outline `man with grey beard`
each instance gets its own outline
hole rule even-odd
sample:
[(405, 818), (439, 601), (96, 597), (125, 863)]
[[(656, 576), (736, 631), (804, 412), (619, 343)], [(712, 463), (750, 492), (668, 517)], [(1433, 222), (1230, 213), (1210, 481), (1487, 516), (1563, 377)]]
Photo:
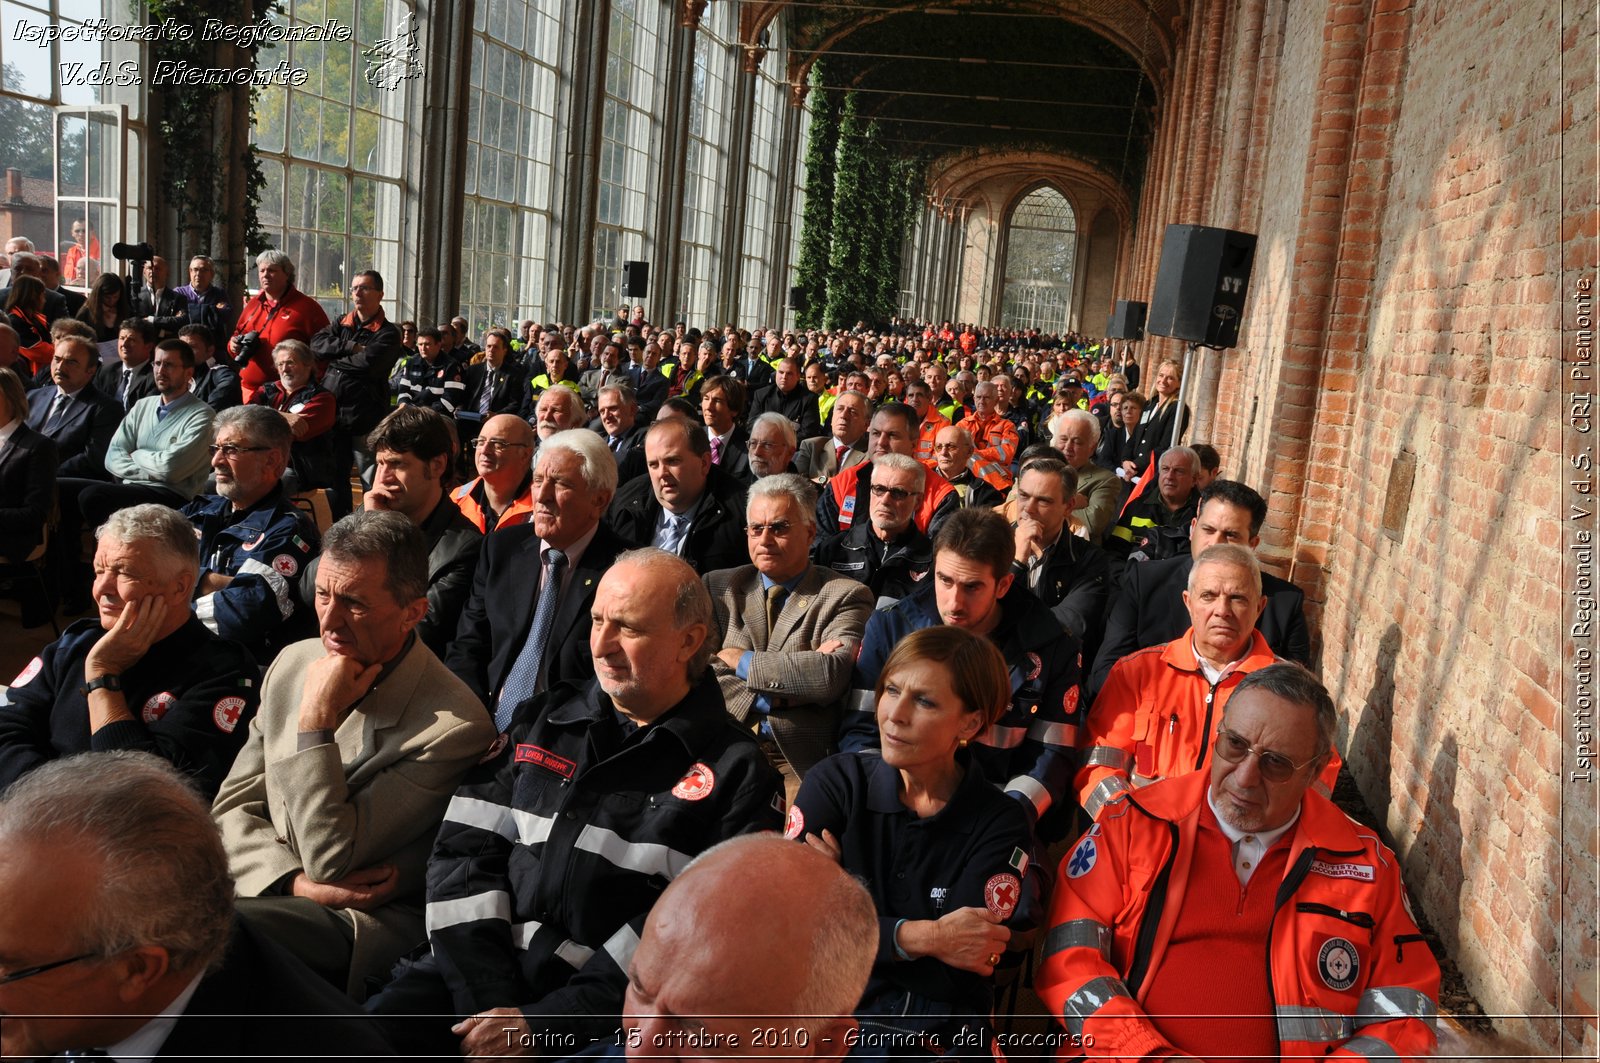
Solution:
[(181, 511), (195, 524), (200, 542), (200, 576), (195, 592), (194, 613), (212, 632), (243, 643), (264, 667), (291, 637), (290, 620), (306, 606), (296, 590), (300, 572), (318, 552), (320, 540), (315, 523), (286, 498), (281, 485), (293, 438), (287, 422), (275, 411), (265, 406), (238, 406), (217, 414), (211, 457), (217, 493), (194, 500)]

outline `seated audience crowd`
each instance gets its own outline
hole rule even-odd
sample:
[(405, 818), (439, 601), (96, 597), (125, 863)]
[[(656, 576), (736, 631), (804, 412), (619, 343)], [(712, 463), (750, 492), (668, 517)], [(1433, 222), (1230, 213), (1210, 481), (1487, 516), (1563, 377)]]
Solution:
[(1334, 704), (1314, 674), (1301, 592), (1256, 561), (1268, 504), (1205, 444), (1188, 444), (1179, 365), (1159, 362), (1144, 396), (1132, 352), (1086, 338), (896, 321), (879, 331), (654, 327), (638, 305), (588, 325), (389, 322), (379, 274), (356, 272), (342, 317), (295, 287), (295, 262), (277, 250), (258, 257), (260, 287), (235, 314), (207, 256), (189, 259), (189, 286), (169, 289), (165, 260), (146, 264), (141, 284), (103, 274), (71, 317), (55, 262), (15, 247), (0, 339), (0, 552), (27, 627), (82, 613), (0, 693), (0, 1051), (25, 1057), (640, 1055), (996, 1058), (995, 987), (1042, 950), (1034, 982), (1072, 1055), (1140, 1059), (1323, 1055), (1415, 1059), (1433, 1049), (1439, 971), (1411, 918), (1394, 857), (1327, 799), (1340, 766)]

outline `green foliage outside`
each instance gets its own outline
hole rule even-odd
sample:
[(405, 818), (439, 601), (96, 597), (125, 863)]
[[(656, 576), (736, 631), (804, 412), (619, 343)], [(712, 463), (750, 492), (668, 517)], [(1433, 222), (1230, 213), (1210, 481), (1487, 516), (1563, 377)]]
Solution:
[(809, 102), (811, 118), (805, 162), (807, 179), (795, 284), (803, 292), (804, 308), (797, 313), (797, 323), (802, 329), (820, 326), (827, 297), (828, 270), (833, 219), (835, 159), (839, 132), (836, 98), (823, 85), (823, 63), (819, 61), (813, 66)]

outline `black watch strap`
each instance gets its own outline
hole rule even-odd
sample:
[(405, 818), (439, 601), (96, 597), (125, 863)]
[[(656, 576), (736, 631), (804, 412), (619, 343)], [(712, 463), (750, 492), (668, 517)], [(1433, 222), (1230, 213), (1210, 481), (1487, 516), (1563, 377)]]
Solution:
[(86, 696), (95, 690), (104, 689), (121, 692), (123, 689), (120, 676), (115, 674), (104, 674), (82, 685), (81, 691)]

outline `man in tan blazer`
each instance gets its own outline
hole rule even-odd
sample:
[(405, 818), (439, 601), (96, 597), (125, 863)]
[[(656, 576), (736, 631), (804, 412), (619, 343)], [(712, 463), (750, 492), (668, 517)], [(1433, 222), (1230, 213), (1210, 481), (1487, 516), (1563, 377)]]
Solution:
[(758, 479), (749, 492), (746, 510), (747, 538), (753, 565), (710, 572), (703, 577), (711, 595), (722, 648), (713, 663), (729, 713), (753, 730), (766, 753), (783, 775), (791, 804), (804, 773), (828, 754), (839, 723), (840, 701), (848, 687), (855, 654), (872, 608), (872, 594), (865, 585), (809, 563), (809, 553), (816, 536), (815, 489), (800, 475), (784, 474)]
[(855, 391), (845, 391), (838, 396), (832, 409), (829, 435), (806, 439), (800, 444), (793, 461), (796, 471), (810, 479), (824, 482), (843, 470), (867, 460), (867, 431), (870, 419), (870, 405), (865, 395)]
[(427, 857), (445, 809), (464, 773), (488, 753), (495, 729), (481, 703), (413, 633), (427, 611), (428, 554), (423, 531), (399, 513), (362, 510), (336, 523), (326, 535), (316, 580), (316, 608), (322, 637), (286, 647), (265, 676), (261, 709), (213, 807), (239, 894), (239, 913), (357, 1000), (405, 953), (424, 941), (423, 902)]

